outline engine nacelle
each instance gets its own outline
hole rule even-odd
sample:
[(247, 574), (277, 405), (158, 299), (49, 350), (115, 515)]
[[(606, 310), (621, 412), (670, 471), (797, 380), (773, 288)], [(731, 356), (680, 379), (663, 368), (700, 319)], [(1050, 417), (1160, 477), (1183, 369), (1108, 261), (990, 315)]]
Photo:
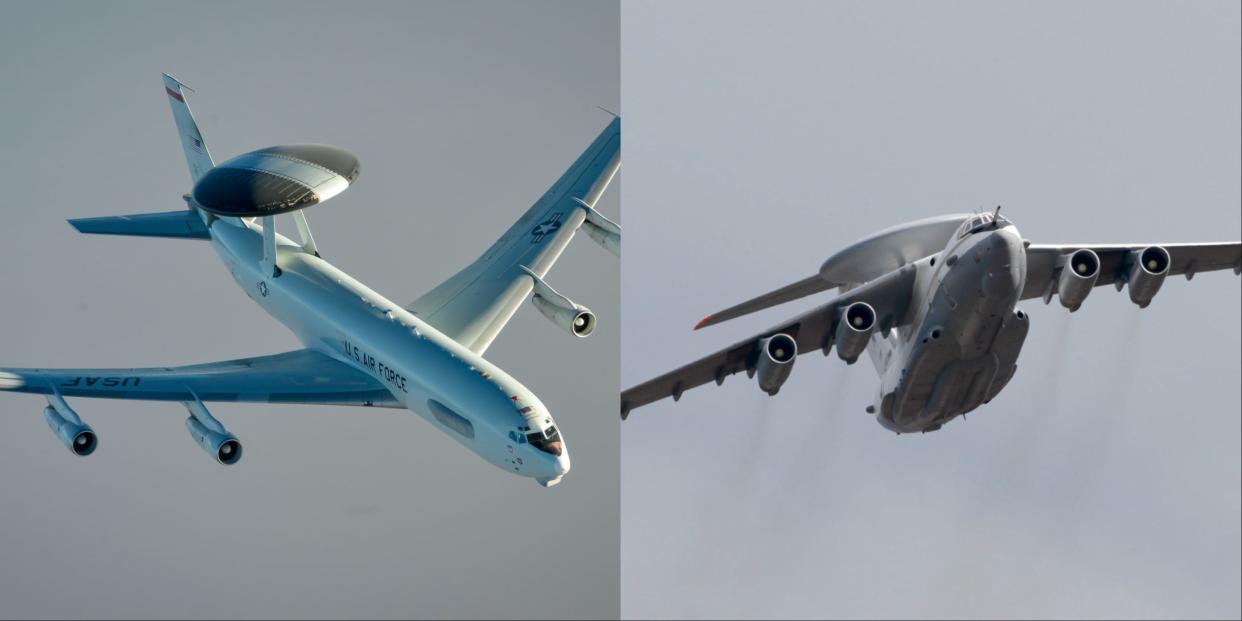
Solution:
[(585, 231), (592, 240), (605, 249), (616, 256), (620, 257), (620, 234), (597, 225), (588, 220), (583, 223), (581, 228)]
[(620, 257), (620, 237), (621, 231), (620, 226), (608, 219), (586, 202), (581, 199), (574, 198), (585, 211), (585, 218), (581, 226), (592, 240), (616, 256)]
[(834, 338), (838, 356), (848, 364), (853, 364), (864, 351), (876, 324), (876, 314), (874, 308), (864, 302), (855, 302), (844, 309), (839, 320)]
[(541, 313), (552, 322), (578, 337), (583, 338), (588, 336), (594, 331), (596, 323), (596, 316), (587, 308), (577, 304), (562, 296), (549, 297), (536, 293), (532, 298), (532, 302)]
[(1072, 312), (1077, 310), (1085, 300), (1095, 285), (1099, 275), (1100, 265), (1098, 256), (1091, 249), (1081, 249), (1062, 257), (1062, 265), (1057, 285), (1058, 297), (1061, 304)]
[(1164, 248), (1157, 246), (1152, 246), (1130, 253), (1130, 271), (1127, 285), (1130, 299), (1141, 308), (1146, 308), (1160, 288), (1169, 270), (1171, 262), (1170, 256)]
[(187, 428), (196, 442), (206, 452), (223, 465), (232, 465), (239, 461), (242, 453), (242, 447), (238, 439), (231, 433), (219, 433), (208, 429), (201, 423), (193, 417), (189, 417), (186, 421)]
[(759, 386), (762, 390), (771, 396), (777, 393), (790, 374), (797, 355), (797, 345), (794, 339), (788, 335), (781, 333), (760, 341), (760, 347), (759, 356), (756, 362), (755, 372)]
[[(86, 456), (92, 454), (97, 447), (97, 437), (91, 428), (82, 422), (75, 412), (60, 400), (60, 404), (51, 404), (45, 408), (44, 413), (45, 419), (51, 429), (70, 451), (79, 456)], [(63, 416), (61, 410), (65, 412)]]
[(223, 465), (232, 465), (238, 462), (242, 455), (242, 445), (236, 436), (228, 432), (206, 409), (201, 402), (195, 401), (183, 403), (191, 415), (186, 421), (187, 428), (196, 443), (219, 463)]

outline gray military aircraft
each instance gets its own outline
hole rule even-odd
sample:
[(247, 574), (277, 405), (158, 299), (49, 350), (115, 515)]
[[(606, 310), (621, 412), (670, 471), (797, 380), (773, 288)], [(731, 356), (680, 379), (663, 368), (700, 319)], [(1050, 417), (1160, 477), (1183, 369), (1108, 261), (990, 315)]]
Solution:
[(881, 380), (874, 403), (866, 408), (882, 426), (898, 433), (935, 431), (954, 418), (989, 402), (1011, 381), (1029, 326), (1028, 315), (1015, 307), (1019, 301), (1039, 297), (1049, 304), (1054, 296), (1071, 312), (1079, 308), (1095, 286), (1127, 288), (1131, 301), (1145, 309), (1169, 275), (1184, 275), (1188, 281), (1200, 272), (1229, 269), (1242, 274), (1242, 242), (1176, 244), (1036, 245), (1024, 239), (998, 208), (992, 213), (943, 215), (900, 225), (859, 241), (827, 259), (817, 274), (703, 318), (696, 329), (837, 287), (841, 294), (826, 304), (746, 340), (622, 392), (621, 415), (624, 420), (633, 409), (670, 396), (678, 400), (686, 390), (744, 371), (769, 395), (775, 395), (791, 373), (797, 354), (820, 350), (827, 356), (835, 345), (838, 357), (852, 365), (867, 349)]

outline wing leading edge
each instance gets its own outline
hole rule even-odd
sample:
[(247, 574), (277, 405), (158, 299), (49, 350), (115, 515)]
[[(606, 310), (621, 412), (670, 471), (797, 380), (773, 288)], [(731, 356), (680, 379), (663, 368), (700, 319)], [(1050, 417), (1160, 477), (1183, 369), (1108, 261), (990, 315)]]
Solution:
[(0, 391), (46, 394), (58, 393), (62, 396), (167, 401), (210, 401), (399, 407), (399, 403), (380, 382), (363, 372), (321, 353), (305, 349), (274, 355), (186, 366), (122, 369), (38, 369), (0, 368)]
[(620, 118), (615, 118), (550, 189), (490, 247), (474, 262), (406, 307), (410, 311), (474, 352), (482, 355), (535, 286), (531, 273), (542, 279), (582, 225), (620, 166)]

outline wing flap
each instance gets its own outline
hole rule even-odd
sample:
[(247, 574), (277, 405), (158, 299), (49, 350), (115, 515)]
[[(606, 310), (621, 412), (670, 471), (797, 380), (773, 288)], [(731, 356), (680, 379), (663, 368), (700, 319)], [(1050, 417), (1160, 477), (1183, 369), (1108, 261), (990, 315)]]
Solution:
[(178, 367), (90, 369), (32, 369), (14, 368), (0, 369), (0, 391), (48, 394), (55, 392), (67, 397), (82, 397), (166, 401), (188, 401), (198, 397), (201, 401), (234, 402), (399, 406), (398, 402), (378, 380), (363, 372), (321, 353), (310, 350), (299, 350), (276, 355)]

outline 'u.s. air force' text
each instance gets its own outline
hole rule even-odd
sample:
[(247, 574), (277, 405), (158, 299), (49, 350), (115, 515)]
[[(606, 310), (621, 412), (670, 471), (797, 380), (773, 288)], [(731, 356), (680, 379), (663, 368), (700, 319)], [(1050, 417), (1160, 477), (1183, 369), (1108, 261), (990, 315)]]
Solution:
[(408, 392), (406, 388), (406, 378), (398, 371), (378, 360), (373, 356), (351, 343), (346, 339), (341, 339), (345, 354), (352, 358), (361, 365), (372, 372), (384, 382), (403, 392)]

